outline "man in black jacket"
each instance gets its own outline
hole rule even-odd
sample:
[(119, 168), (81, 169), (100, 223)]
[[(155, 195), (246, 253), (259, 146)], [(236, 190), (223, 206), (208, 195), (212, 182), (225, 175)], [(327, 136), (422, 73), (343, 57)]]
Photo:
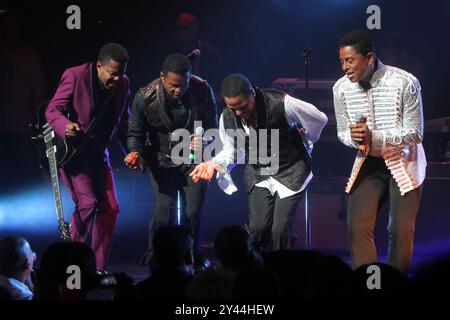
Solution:
[(153, 249), (152, 238), (156, 231), (162, 227), (175, 224), (177, 197), (179, 191), (182, 205), (182, 224), (186, 224), (194, 240), (194, 255), (199, 254), (199, 217), (207, 185), (206, 183), (196, 184), (190, 179), (188, 174), (192, 167), (191, 163), (177, 159), (172, 156), (173, 150), (177, 143), (174, 138), (183, 129), (189, 131), (191, 140), (191, 148), (202, 148), (201, 137), (195, 137), (194, 132), (199, 131), (197, 122), (201, 121), (201, 131), (217, 127), (217, 119), (216, 104), (212, 89), (206, 81), (196, 76), (191, 74), (191, 64), (186, 56), (179, 54), (172, 54), (165, 59), (159, 77), (137, 92), (133, 102), (128, 134), (128, 145), (130, 152), (125, 159), (126, 165), (132, 169), (149, 167), (156, 204), (153, 209), (152, 217), (149, 229), (149, 246), (140, 263), (147, 265), (152, 261)]

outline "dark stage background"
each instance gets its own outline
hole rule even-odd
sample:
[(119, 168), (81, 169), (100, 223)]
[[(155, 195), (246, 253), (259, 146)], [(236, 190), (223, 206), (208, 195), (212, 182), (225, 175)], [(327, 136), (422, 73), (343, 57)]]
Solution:
[[(0, 9), (15, 13), (21, 28), (22, 39), (36, 50), (43, 66), (46, 99), (51, 98), (65, 69), (94, 59), (100, 47), (107, 42), (119, 42), (128, 48), (131, 58), (127, 72), (132, 84), (132, 94), (158, 75), (162, 60), (158, 60), (157, 45), (171, 36), (176, 16), (185, 10), (194, 13), (199, 18), (200, 38), (218, 48), (217, 58), (204, 75), (211, 83), (216, 94), (220, 92), (220, 81), (229, 73), (239, 72), (247, 75), (256, 86), (264, 87), (277, 86), (304, 100), (310, 100), (329, 116), (329, 123), (314, 150), (315, 181), (309, 187), (309, 212), (312, 222), (312, 246), (318, 249), (347, 256), (345, 217), (346, 198), (342, 191), (354, 157), (353, 151), (338, 142), (333, 111), (331, 85), (316, 90), (314, 84), (334, 82), (343, 75), (338, 60), (338, 38), (351, 29), (366, 27), (367, 7), (375, 3), (381, 10), (381, 30), (372, 30), (380, 59), (388, 64), (390, 57), (382, 55), (392, 34), (399, 34), (395, 44), (402, 47), (409, 60), (401, 60), (402, 67), (416, 75), (421, 81), (425, 121), (441, 119), (441, 122), (427, 122), (424, 144), (429, 162), (428, 177), (424, 185), (422, 208), (417, 221), (415, 262), (450, 250), (450, 211), (447, 202), (450, 187), (448, 140), (448, 133), (443, 132), (442, 118), (449, 116), (449, 96), (450, 47), (448, 41), (450, 14), (450, 1), (381, 1), (331, 0), (309, 1), (292, 0), (210, 1), (115, 1), (13, 1), (0, 2)], [(12, 232), (26, 236), (39, 255), (51, 241), (58, 239), (49, 175), (38, 169), (35, 157), (30, 152), (27, 169), (22, 168), (15, 155), (3, 148), (0, 157), (12, 160), (1, 168), (0, 203), (0, 237)], [(112, 255), (113, 262), (137, 262), (141, 252), (145, 249), (153, 197), (148, 176), (124, 169), (118, 146), (112, 142), (111, 153), (121, 210)], [(228, 196), (218, 189), (214, 180), (209, 188), (203, 214), (204, 247), (210, 246), (217, 232), (225, 225), (245, 223), (247, 213), (247, 200), (244, 191)], [(305, 78), (302, 49), (312, 47), (309, 76), (312, 84), (308, 93), (298, 88), (282, 87), (291, 80), (274, 80), (282, 78)], [(383, 208), (379, 215), (376, 234), (379, 252), (383, 256), (386, 246), (387, 208)], [(66, 8), (73, 3), (81, 8), (81, 30), (68, 30)], [(303, 203), (297, 215), (296, 229), (299, 236), (298, 248), (305, 246), (305, 224)], [(73, 207), (70, 197), (63, 188), (63, 198), (67, 219)], [(240, 176), (242, 169), (238, 167), (232, 176), (242, 188)]]

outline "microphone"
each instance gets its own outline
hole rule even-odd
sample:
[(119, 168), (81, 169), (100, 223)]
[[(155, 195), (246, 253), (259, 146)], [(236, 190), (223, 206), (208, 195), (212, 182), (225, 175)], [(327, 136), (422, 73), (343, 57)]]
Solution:
[(364, 118), (365, 118), (363, 114), (359, 112), (359, 114), (358, 112), (355, 116), (356, 123), (364, 123)]
[[(355, 117), (356, 124), (365, 123), (365, 116), (361, 113), (357, 113)], [(367, 147), (367, 145), (361, 142), (360, 142), (358, 146), (358, 151), (362, 153), (366, 153)]]
[[(202, 137), (204, 133), (204, 129), (201, 127), (196, 127), (194, 133), (194, 137)], [(192, 149), (189, 158), (190, 160), (195, 161), (196, 157), (194, 149), (193, 151)]]
[(192, 52), (191, 52), (186, 56), (190, 59), (197, 57), (199, 57), (201, 55), (201, 51), (200, 50), (196, 48), (197, 49), (193, 49)]

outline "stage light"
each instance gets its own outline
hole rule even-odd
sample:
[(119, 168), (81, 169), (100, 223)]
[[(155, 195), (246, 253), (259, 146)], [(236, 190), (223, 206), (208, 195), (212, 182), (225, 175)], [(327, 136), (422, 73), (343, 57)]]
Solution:
[[(50, 229), (57, 228), (56, 210), (52, 190), (44, 186), (35, 186), (26, 190), (17, 191), (13, 194), (3, 195), (0, 199), (0, 233), (7, 231), (31, 231), (39, 233), (46, 233)], [(72, 204), (69, 193), (62, 191), (63, 203)], [(64, 208), (67, 213), (72, 212), (72, 208), (68, 204)]]

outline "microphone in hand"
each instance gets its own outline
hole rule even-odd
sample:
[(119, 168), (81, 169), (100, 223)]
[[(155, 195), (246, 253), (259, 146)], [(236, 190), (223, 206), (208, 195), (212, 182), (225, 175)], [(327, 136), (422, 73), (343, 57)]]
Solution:
[(193, 138), (191, 144), (191, 152), (189, 158), (192, 162), (195, 162), (196, 158), (196, 152), (198, 140), (202, 141), (200, 143), (202, 147), (203, 143), (202, 138), (204, 133), (204, 129), (201, 127), (196, 127), (194, 133)]
[[(358, 113), (355, 118), (356, 120), (356, 124), (362, 124), (366, 123), (367, 119), (362, 113)], [(363, 142), (365, 141), (361, 141), (359, 142), (358, 143), (358, 148), (359, 152), (366, 153), (368, 145)]]

